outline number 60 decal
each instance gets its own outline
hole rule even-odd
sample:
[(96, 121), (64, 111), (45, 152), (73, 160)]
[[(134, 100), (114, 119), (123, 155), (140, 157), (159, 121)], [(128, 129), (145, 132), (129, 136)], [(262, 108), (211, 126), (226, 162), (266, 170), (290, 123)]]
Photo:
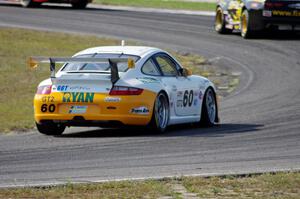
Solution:
[(55, 105), (54, 104), (50, 104), (49, 106), (46, 104), (42, 104), (41, 109), (42, 112), (45, 112), (50, 111), (48, 112), (53, 113), (55, 110)]
[(185, 108), (188, 104), (189, 107), (192, 106), (193, 102), (193, 90), (188, 91), (187, 89), (184, 93), (183, 100), (183, 105)]

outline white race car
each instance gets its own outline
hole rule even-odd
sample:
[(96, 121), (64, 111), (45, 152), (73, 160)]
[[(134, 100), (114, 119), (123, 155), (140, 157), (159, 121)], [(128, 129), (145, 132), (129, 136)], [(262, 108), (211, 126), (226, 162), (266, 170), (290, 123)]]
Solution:
[[(133, 46), (106, 46), (86, 49), (76, 54), (71, 58), (51, 58), (31, 57), (29, 63), (32, 68), (37, 67), (38, 62), (50, 62), (51, 77), (41, 82), (38, 87), (34, 100), (34, 114), (37, 128), (41, 134), (56, 135), (62, 134), (66, 126), (108, 126), (131, 125), (150, 126), (163, 133), (169, 125), (185, 123), (200, 123), (210, 127), (219, 121), (216, 91), (212, 82), (202, 76), (192, 75), (190, 70), (182, 67), (177, 60), (168, 53), (157, 48)], [(65, 63), (56, 74), (55, 69), (56, 63)]]

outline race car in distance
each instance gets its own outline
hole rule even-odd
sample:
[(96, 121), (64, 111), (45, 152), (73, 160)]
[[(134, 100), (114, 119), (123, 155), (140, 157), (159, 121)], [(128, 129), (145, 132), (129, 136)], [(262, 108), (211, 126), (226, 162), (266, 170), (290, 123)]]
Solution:
[(223, 34), (232, 32), (233, 30), (237, 30), (241, 32), (242, 37), (247, 38), (254, 36), (256, 32), (262, 31), (269, 28), (275, 28), (287, 30), (300, 30), (300, 0), (219, 0), (217, 4), (216, 10), (215, 23), (215, 30), (219, 33)]
[(39, 6), (43, 3), (69, 3), (71, 4), (73, 8), (78, 9), (84, 9), (87, 5), (87, 4), (92, 2), (92, 0), (0, 0), (0, 3), (15, 4), (20, 4), (24, 7), (37, 7)]
[[(117, 127), (121, 125), (129, 125), (150, 126), (158, 132), (164, 132), (168, 125), (186, 123), (201, 123), (207, 126), (211, 126), (218, 122), (218, 108), (215, 88), (212, 82), (202, 76), (192, 75), (190, 70), (182, 67), (176, 59), (166, 52), (157, 48), (122, 45), (90, 48), (77, 53), (71, 58), (53, 58), (31, 57), (29, 61), (30, 67), (35, 68), (39, 62), (50, 63), (51, 77), (41, 82), (38, 86), (34, 101), (34, 115), (38, 131), (43, 134), (52, 135), (62, 134), (66, 126), (110, 126)], [(62, 67), (55, 73), (55, 63), (63, 63)]]

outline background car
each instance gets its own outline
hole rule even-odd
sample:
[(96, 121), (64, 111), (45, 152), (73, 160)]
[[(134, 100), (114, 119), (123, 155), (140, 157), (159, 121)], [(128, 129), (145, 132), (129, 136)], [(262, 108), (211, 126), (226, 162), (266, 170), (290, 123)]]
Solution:
[(223, 34), (232, 32), (233, 30), (237, 30), (241, 32), (242, 37), (248, 38), (254, 35), (258, 32), (266, 29), (267, 28), (272, 28), (292, 30), (300, 30), (300, 0), (219, 0), (217, 4), (216, 10), (215, 25), (215, 30), (219, 33)]
[(41, 5), (43, 3), (69, 3), (71, 4), (73, 8), (78, 9), (84, 9), (87, 5), (87, 4), (92, 2), (92, 0), (0, 0), (0, 3), (18, 4), (20, 4), (24, 7), (37, 7)]
[[(164, 132), (168, 125), (186, 123), (201, 123), (209, 127), (219, 121), (216, 91), (212, 82), (202, 76), (192, 75), (190, 70), (182, 67), (176, 59), (166, 52), (156, 48), (148, 47), (124, 46), (110, 46), (91, 48), (75, 54), (73, 58), (31, 58), (29, 62), (32, 67), (37, 67), (37, 61), (44, 62), (50, 62), (51, 78), (42, 81), (39, 85), (34, 100), (34, 112), (37, 128), (41, 133), (51, 135), (61, 134), (67, 126), (110, 126), (117, 127), (123, 125), (130, 125), (149, 126), (160, 132)], [(55, 74), (55, 63), (65, 63), (59, 71)]]

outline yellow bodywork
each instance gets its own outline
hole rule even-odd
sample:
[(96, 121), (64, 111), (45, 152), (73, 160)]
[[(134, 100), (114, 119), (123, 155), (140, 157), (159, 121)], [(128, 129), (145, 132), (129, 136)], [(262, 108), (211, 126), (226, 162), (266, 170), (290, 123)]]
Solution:
[[(156, 97), (156, 92), (145, 90), (139, 95), (133, 95), (111, 96), (107, 93), (82, 93), (60, 92), (54, 92), (48, 95), (36, 94), (34, 98), (34, 112), (35, 120), (38, 124), (43, 120), (72, 121), (77, 116), (82, 116), (85, 120), (102, 121), (118, 121), (126, 125), (146, 125), (150, 122)], [(86, 107), (85, 112), (70, 113), (70, 110), (77, 106)], [(148, 111), (142, 113), (133, 111), (131, 110), (136, 109), (140, 107), (147, 108)]]

